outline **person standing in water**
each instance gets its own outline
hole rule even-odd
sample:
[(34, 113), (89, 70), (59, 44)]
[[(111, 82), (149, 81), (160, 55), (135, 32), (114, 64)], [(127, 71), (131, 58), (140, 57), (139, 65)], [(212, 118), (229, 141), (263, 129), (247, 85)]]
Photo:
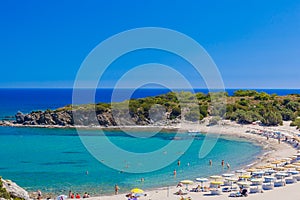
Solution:
[(177, 164), (179, 167), (181, 163), (180, 160), (178, 160)]
[(209, 160), (209, 165), (212, 166), (212, 160)]
[(227, 166), (228, 171), (230, 168), (230, 164), (229, 163), (226, 164)]
[(116, 183), (115, 188), (115, 195), (117, 195), (119, 190), (120, 189), (118, 185)]
[(224, 161), (223, 159), (221, 163), (222, 167), (224, 167)]
[(176, 169), (174, 169), (173, 174), (175, 178), (177, 173), (176, 170)]

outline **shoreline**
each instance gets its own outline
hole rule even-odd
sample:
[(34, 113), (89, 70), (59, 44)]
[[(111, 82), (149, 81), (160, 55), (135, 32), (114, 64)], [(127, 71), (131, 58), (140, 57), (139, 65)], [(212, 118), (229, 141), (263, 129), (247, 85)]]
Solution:
[[(222, 130), (220, 136), (225, 137), (229, 139), (244, 139), (262, 147), (263, 149), (263, 153), (254, 158), (254, 162), (247, 164), (239, 169), (247, 169), (264, 165), (269, 164), (273, 160), (286, 158), (293, 155), (297, 154), (297, 149), (292, 147), (292, 146), (283, 142), (279, 144), (276, 139), (271, 139), (267, 140), (267, 138), (253, 133), (247, 132), (252, 130), (271, 131), (275, 131), (280, 128), (284, 131), (292, 132), (297, 134), (298, 130), (293, 127), (288, 126), (288, 123), (286, 123), (281, 127), (265, 127), (257, 125), (242, 125), (227, 121), (228, 120), (223, 120), (223, 122), (228, 123), (227, 128), (221, 127), (205, 127), (204, 124), (199, 127), (198, 123), (195, 128), (195, 125), (192, 130), (199, 130), (199, 132), (207, 134), (214, 133), (218, 130)], [(152, 200), (169, 199), (178, 199), (181, 197), (179, 196), (172, 194), (178, 190), (175, 185), (169, 188), (165, 187), (150, 189), (144, 192), (148, 194), (148, 198)], [(299, 182), (291, 186), (287, 186), (278, 190), (276, 189), (273, 191), (268, 191), (263, 194), (250, 194), (247, 198), (253, 200), (265, 198), (271, 199), (272, 196), (273, 200), (278, 194), (278, 192), (286, 194), (285, 190), (286, 191), (290, 191), (290, 189), (293, 191), (298, 188), (300, 184)], [(215, 199), (227, 199), (229, 194), (226, 193), (219, 196), (200, 196), (196, 193), (191, 193), (188, 195), (195, 199), (206, 199), (206, 198), (214, 200)], [(92, 200), (102, 199), (105, 200), (110, 200), (125, 199), (125, 193), (121, 194), (115, 195), (109, 195), (93, 197), (89, 198)], [(195, 183), (191, 188), (197, 186)], [(293, 188), (285, 189), (289, 187)]]
[[(75, 129), (77, 128), (87, 130), (104, 130), (117, 131), (126, 129), (132, 131), (147, 131), (160, 130), (165, 133), (172, 132), (176, 131), (180, 133), (186, 133), (191, 130), (199, 132), (205, 134), (213, 134), (229, 140), (237, 140), (241, 139), (245, 141), (246, 140), (262, 147), (262, 154), (257, 155), (253, 160), (254, 162), (249, 163), (239, 168), (246, 169), (267, 164), (271, 162), (271, 160), (285, 158), (296, 154), (297, 150), (290, 145), (283, 142), (279, 145), (277, 140), (273, 139), (268, 140), (264, 137), (250, 132), (253, 131), (270, 131), (274, 132), (279, 130), (296, 134), (300, 132), (293, 127), (288, 126), (288, 121), (283, 126), (275, 127), (267, 127), (256, 125), (242, 125), (226, 120), (222, 120), (221, 125), (211, 126), (207, 126), (207, 119), (205, 123), (199, 124), (190, 123), (180, 124), (180, 126), (137, 126), (115, 127), (72, 127), (50, 126), (43, 126), (17, 125), (12, 127), (42, 128), (71, 128)], [(167, 199), (177, 199), (180, 197), (173, 195), (173, 191), (178, 191), (175, 186), (169, 188), (164, 187), (160, 188), (155, 188), (147, 190), (146, 189), (146, 193), (153, 196), (158, 196), (158, 198), (150, 198), (153, 200), (162, 198), (166, 200), (166, 193), (171, 193)], [(110, 200), (119, 199), (125, 199), (125, 194), (120, 194), (118, 195), (109, 195), (101, 196), (101, 200), (102, 199), (112, 199)], [(88, 198), (94, 200), (99, 199), (100, 196)]]

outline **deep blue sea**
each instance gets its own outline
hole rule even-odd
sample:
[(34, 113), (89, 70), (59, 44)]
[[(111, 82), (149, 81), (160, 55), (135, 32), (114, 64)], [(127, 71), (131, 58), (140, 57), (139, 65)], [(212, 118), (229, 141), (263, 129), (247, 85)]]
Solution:
[[(203, 160), (198, 157), (199, 150), (203, 142), (204, 135), (192, 136), (186, 133), (172, 141), (176, 133), (161, 133), (149, 138), (136, 138), (119, 131), (105, 132), (105, 136), (97, 134), (97, 130), (85, 130), (86, 134), (84, 137), (92, 141), (100, 141), (107, 138), (114, 144), (128, 151), (136, 153), (156, 151), (173, 141), (179, 147), (173, 151), (178, 153), (182, 165), (178, 166), (176, 161), (154, 172), (135, 174), (121, 172), (108, 167), (101, 163), (90, 154), (82, 143), (75, 129), (18, 128), (14, 127), (0, 127), (0, 176), (15, 181), (20, 185), (31, 191), (40, 189), (44, 192), (62, 193), (67, 194), (68, 189), (80, 193), (87, 191), (92, 194), (111, 194), (114, 190), (114, 184), (118, 184), (121, 188), (121, 192), (127, 192), (131, 187), (152, 188), (173, 185), (183, 179), (192, 179), (198, 177), (228, 172), (219, 165), (223, 159), (230, 164), (233, 170), (251, 162), (263, 150), (259, 147), (246, 141), (229, 140), (221, 137), (210, 153)], [(72, 103), (72, 89), (0, 89), (0, 117), (7, 118), (14, 115), (17, 111), (28, 112), (36, 110), (54, 109)], [(154, 89), (137, 90), (133, 95), (134, 98), (151, 96), (168, 92), (168, 90)], [(95, 98), (97, 102), (109, 102), (112, 90), (98, 90)], [(296, 90), (263, 90), (269, 93), (275, 93), (282, 95), (300, 92)], [(182, 152), (181, 145), (183, 141), (192, 141), (191, 146), (186, 152)], [(124, 158), (117, 154), (111, 153), (111, 159), (124, 160), (124, 167), (130, 167)], [(119, 101), (123, 101), (126, 91), (122, 90), (119, 95)], [(208, 166), (208, 160), (213, 160), (213, 167)], [(173, 169), (177, 169), (177, 177), (173, 177)], [(153, 159), (153, 164), (160, 161)], [(108, 153), (110, 149), (105, 149)], [(145, 181), (141, 182), (142, 177)], [(227, 91), (232, 94), (231, 90)], [(198, 90), (204, 92), (206, 90)]]

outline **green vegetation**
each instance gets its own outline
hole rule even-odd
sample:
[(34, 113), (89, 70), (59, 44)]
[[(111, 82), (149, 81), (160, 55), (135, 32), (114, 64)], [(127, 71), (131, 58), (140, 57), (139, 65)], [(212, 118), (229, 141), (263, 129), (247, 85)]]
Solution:
[(81, 111), (96, 110), (96, 114), (109, 113), (116, 110), (119, 114), (129, 110), (130, 117), (141, 120), (147, 121), (151, 120), (150, 112), (151, 114), (162, 108), (168, 120), (179, 119), (183, 119), (194, 122), (202, 119), (208, 116), (212, 116), (211, 125), (216, 124), (221, 118), (235, 121), (242, 124), (249, 124), (258, 121), (265, 125), (270, 126), (279, 125), (283, 123), (283, 121), (293, 121), (292, 125), (300, 128), (300, 121), (298, 117), (300, 116), (300, 95), (294, 94), (295, 95), (279, 96), (275, 94), (270, 95), (264, 92), (258, 92), (254, 90), (236, 90), (233, 96), (228, 96), (228, 94), (223, 92), (218, 92), (206, 94), (200, 93), (193, 94), (189, 92), (169, 92), (169, 93), (156, 96), (137, 99), (132, 99), (124, 102), (108, 104), (104, 103), (80, 105), (74, 106), (69, 105), (63, 108), (58, 109), (54, 112), (65, 111), (71, 111), (73, 109)]
[(2, 178), (0, 175), (0, 198), (8, 199), (11, 200), (11, 199), (14, 200), (23, 200), (22, 198), (14, 197), (11, 196), (6, 190), (3, 186), (3, 184), (1, 180), (2, 180)]
[(3, 184), (1, 180), (2, 177), (0, 177), (0, 198), (9, 199), (11, 198), (10, 195), (3, 186)]

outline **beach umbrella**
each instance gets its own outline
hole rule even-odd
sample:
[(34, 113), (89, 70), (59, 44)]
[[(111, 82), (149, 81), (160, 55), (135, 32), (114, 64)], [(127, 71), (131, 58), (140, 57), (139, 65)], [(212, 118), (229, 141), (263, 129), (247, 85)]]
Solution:
[(292, 165), (295, 165), (295, 168), (300, 168), (300, 163), (295, 163)]
[(245, 171), (250, 172), (254, 172), (258, 170), (254, 168), (250, 168)]
[(242, 170), (237, 170), (234, 172), (242, 174), (248, 172), (246, 170), (240, 169)]
[(222, 174), (223, 177), (231, 177), (235, 175), (233, 174), (229, 174), (225, 173), (227, 174)]
[(183, 180), (179, 182), (186, 185), (186, 189), (188, 190), (188, 186), (189, 184), (193, 184), (194, 182), (191, 180)]
[(249, 187), (250, 186), (250, 182), (244, 181), (240, 181), (236, 183), (240, 186), (238, 187)]
[(257, 171), (252, 173), (254, 174), (252, 175), (257, 176), (263, 176), (265, 173), (265, 171)]
[(265, 165), (264, 167), (265, 169), (269, 168), (273, 168), (273, 166), (269, 164), (270, 165)]
[(288, 174), (286, 173), (276, 173), (275, 176), (277, 178), (283, 179), (284, 178), (288, 176)]
[(222, 177), (218, 175), (212, 175), (214, 176), (210, 176), (210, 178), (215, 180), (216, 182), (218, 179), (222, 179)]
[(221, 181), (213, 181), (211, 182), (210, 183), (210, 184), (215, 185), (222, 185), (224, 183)]
[(292, 164), (287, 164), (289, 165), (285, 165), (284, 168), (295, 168), (296, 166)]
[(206, 178), (197, 178), (195, 179), (196, 181), (201, 183), (201, 187), (203, 191), (203, 186), (204, 182), (207, 182), (209, 180)]
[(230, 183), (231, 189), (233, 184), (233, 183), (238, 181), (238, 179), (233, 177), (228, 177), (224, 179), (229, 182), (230, 182)]
[(300, 153), (296, 153), (298, 154), (295, 154), (295, 156), (300, 157)]
[(143, 190), (138, 188), (135, 188), (131, 190), (131, 193), (139, 194), (143, 194), (145, 192)]
[(234, 182), (238, 181), (238, 178), (232, 177), (226, 177), (225, 180)]
[(265, 167), (263, 166), (259, 166), (255, 168), (259, 169), (265, 169)]
[(247, 179), (251, 178), (251, 175), (244, 174), (244, 175), (239, 176), (239, 178), (243, 179)]
[(291, 158), (293, 160), (297, 158), (297, 156), (291, 156), (288, 158)]
[(283, 167), (274, 167), (276, 168), (272, 168), (277, 171), (282, 171), (286, 169)]
[(274, 165), (280, 164), (283, 162), (281, 161), (278, 160), (271, 162), (271, 164), (276, 164)]

